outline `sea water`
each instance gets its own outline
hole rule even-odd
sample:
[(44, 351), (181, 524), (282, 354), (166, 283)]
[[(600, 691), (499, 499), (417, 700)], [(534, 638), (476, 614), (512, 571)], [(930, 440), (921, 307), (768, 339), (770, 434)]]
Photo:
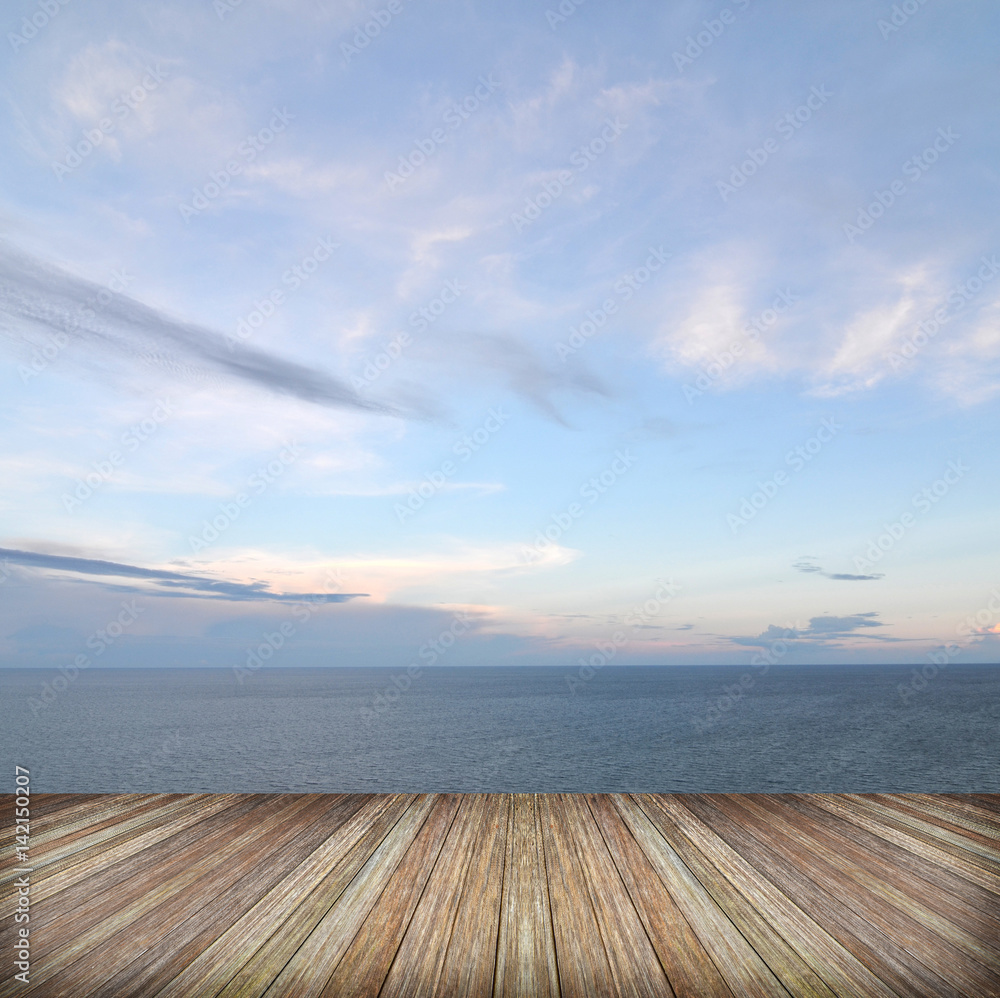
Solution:
[(39, 792), (490, 792), (1000, 792), (1000, 667), (951, 665), (927, 679), (906, 666), (775, 666), (766, 672), (738, 667), (604, 667), (581, 681), (578, 673), (552, 667), (424, 668), (417, 677), (377, 668), (265, 668), (241, 681), (231, 669), (88, 669), (56, 690), (51, 670), (2, 670), (0, 692), (4, 721), (0, 748), (8, 774), (16, 764), (30, 768), (32, 789)]

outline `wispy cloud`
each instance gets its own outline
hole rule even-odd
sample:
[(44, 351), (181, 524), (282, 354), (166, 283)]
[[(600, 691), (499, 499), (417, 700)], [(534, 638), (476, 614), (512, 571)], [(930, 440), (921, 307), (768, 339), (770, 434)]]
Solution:
[(599, 378), (586, 372), (543, 362), (531, 346), (509, 333), (446, 334), (441, 333), (420, 353), (429, 359), (457, 364), (465, 369), (478, 369), (502, 381), (505, 388), (525, 399), (550, 418), (565, 426), (565, 421), (552, 397), (560, 392), (580, 393), (609, 399), (613, 393)]
[(845, 616), (823, 615), (811, 617), (807, 627), (791, 627), (772, 624), (757, 636), (735, 636), (728, 639), (735, 644), (754, 647), (766, 647), (777, 641), (792, 641), (821, 646), (830, 640), (861, 637), (883, 641), (896, 641), (901, 639), (870, 633), (872, 629), (883, 628), (884, 624), (876, 619), (879, 615), (877, 611), (868, 611)]
[(792, 566), (795, 570), (809, 574), (817, 574), (829, 579), (841, 581), (871, 581), (880, 579), (884, 577), (884, 573), (865, 574), (835, 573), (826, 572), (810, 558), (802, 558)]
[[(147, 581), (160, 590), (157, 594), (234, 601), (298, 602), (306, 601), (332, 603), (343, 602), (369, 594), (361, 593), (335, 593), (289, 594), (272, 592), (264, 582), (240, 583), (212, 579), (202, 576), (159, 569), (151, 569), (103, 560), (53, 555), (21, 550), (0, 548), (0, 559), (15, 565), (52, 571), (65, 572), (84, 577), (127, 578)], [(123, 587), (108, 585), (118, 590)]]
[(315, 404), (399, 416), (405, 414), (395, 407), (359, 396), (348, 384), (332, 376), (251, 347), (230, 350), (224, 334), (170, 317), (121, 293), (111, 294), (107, 289), (31, 257), (0, 240), (0, 314), (15, 325), (7, 334), (31, 344), (28, 327), (63, 334), (71, 341), (107, 356), (155, 363), (166, 355), (183, 364), (196, 363), (229, 378)]

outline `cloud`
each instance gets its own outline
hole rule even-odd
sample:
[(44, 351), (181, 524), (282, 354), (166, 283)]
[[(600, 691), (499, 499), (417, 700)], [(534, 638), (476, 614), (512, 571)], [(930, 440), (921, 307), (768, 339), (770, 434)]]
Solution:
[(899, 639), (869, 633), (870, 629), (885, 627), (883, 623), (874, 619), (879, 615), (875, 610), (844, 616), (821, 615), (810, 618), (807, 627), (799, 624), (782, 626), (771, 624), (757, 636), (735, 636), (728, 639), (736, 644), (755, 647), (765, 647), (777, 641), (793, 641), (822, 646), (831, 638), (841, 639), (861, 636), (860, 631), (867, 637), (882, 641), (895, 641)]
[(804, 557), (791, 566), (798, 571), (810, 574), (818, 574), (833, 580), (844, 581), (869, 581), (884, 578), (884, 573), (865, 574), (831, 573), (825, 571), (810, 558)]
[[(152, 569), (95, 559), (53, 555), (21, 550), (0, 548), (0, 557), (4, 562), (25, 567), (73, 573), (77, 575), (135, 579), (149, 581), (160, 590), (152, 590), (157, 595), (236, 601), (256, 601), (294, 603), (308, 601), (318, 603), (345, 602), (368, 593), (341, 593), (295, 594), (273, 593), (264, 582), (240, 583), (209, 579), (203, 576), (158, 569)], [(150, 590), (105, 583), (106, 588), (124, 591), (149, 593)]]
[(873, 619), (879, 615), (873, 611), (843, 617), (833, 616), (820, 616), (810, 618), (809, 629), (799, 636), (839, 634), (844, 634), (861, 629), (883, 627), (882, 623)]
[(885, 359), (893, 344), (902, 339), (904, 332), (913, 326), (922, 309), (926, 309), (928, 299), (927, 288), (931, 281), (928, 268), (923, 266), (900, 273), (889, 279), (890, 299), (860, 310), (846, 324), (835, 353), (829, 360), (823, 373), (826, 383), (815, 390), (818, 395), (829, 397), (864, 388), (871, 388), (890, 372)]
[(877, 580), (884, 577), (884, 573), (878, 573), (866, 575), (862, 574), (861, 575), (846, 573), (823, 573), (829, 578), (834, 580), (851, 581), (858, 581)]
[(111, 294), (107, 289), (35, 259), (0, 241), (0, 315), (14, 321), (17, 330), (4, 330), (35, 346), (25, 327), (41, 328), (85, 347), (88, 355), (93, 352), (181, 369), (193, 361), (227, 377), (319, 405), (401, 416), (405, 414), (391, 406), (364, 398), (345, 383), (329, 375), (244, 345), (233, 352), (222, 333), (172, 318), (120, 293)]
[(474, 367), (501, 378), (509, 389), (531, 403), (543, 413), (561, 425), (567, 425), (551, 397), (556, 391), (576, 391), (607, 398), (613, 395), (600, 379), (583, 371), (542, 363), (533, 349), (511, 334), (501, 333), (454, 334), (440, 333), (422, 351), (423, 357), (460, 365), (464, 369)]
[(799, 571), (806, 573), (822, 573), (821, 567), (812, 563), (810, 559), (804, 558), (792, 565), (792, 567)]

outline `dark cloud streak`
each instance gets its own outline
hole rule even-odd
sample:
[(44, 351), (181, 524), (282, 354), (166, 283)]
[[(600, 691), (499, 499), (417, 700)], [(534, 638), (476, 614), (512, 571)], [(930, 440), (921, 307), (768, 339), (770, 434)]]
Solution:
[(192, 370), (191, 365), (170, 360), (171, 354), (201, 364), (225, 376), (315, 404), (402, 417), (402, 410), (361, 397), (349, 385), (327, 374), (245, 345), (232, 351), (221, 333), (170, 317), (123, 294), (114, 292), (30, 257), (0, 240), (0, 314), (16, 326), (6, 334), (28, 340), (16, 327), (30, 325), (68, 336), (69, 341), (110, 354), (155, 363), (176, 370)]
[(884, 573), (864, 574), (834, 573), (826, 572), (809, 558), (802, 558), (791, 566), (797, 571), (809, 574), (818, 574), (831, 580), (846, 581), (871, 581), (878, 580), (884, 577)]
[(478, 368), (501, 380), (505, 387), (532, 404), (543, 414), (561, 426), (570, 427), (551, 397), (558, 392), (580, 393), (607, 399), (613, 396), (611, 390), (597, 377), (581, 369), (565, 365), (547, 364), (541, 360), (533, 349), (515, 336), (507, 333), (466, 332), (458, 333), (439, 330), (434, 337), (425, 339), (413, 354), (434, 363), (450, 364), (461, 374), (470, 368)]
[[(0, 559), (25, 567), (67, 572), (88, 576), (144, 579), (165, 590), (155, 595), (224, 599), (230, 601), (299, 602), (307, 601), (333, 603), (342, 602), (369, 595), (362, 593), (283, 594), (271, 592), (263, 582), (239, 583), (211, 579), (201, 576), (158, 569), (150, 569), (102, 560), (45, 554), (21, 550), (0, 548)], [(108, 589), (149, 592), (129, 587), (108, 585)]]

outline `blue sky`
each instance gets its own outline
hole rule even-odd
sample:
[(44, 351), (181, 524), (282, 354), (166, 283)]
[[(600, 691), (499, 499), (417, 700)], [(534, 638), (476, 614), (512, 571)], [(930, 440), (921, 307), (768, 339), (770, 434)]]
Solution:
[(83, 654), (98, 665), (235, 665), (274, 633), (286, 636), (272, 664), (407, 666), (429, 640), (452, 633), (439, 664), (572, 664), (612, 641), (617, 663), (743, 663), (780, 641), (784, 662), (917, 662), (944, 646), (965, 661), (996, 661), (1000, 623), (996, 427), (1000, 381), (1000, 259), (995, 4), (758, 2), (649, 4), (344, 2), (19, 3), (4, 12), (0, 286), (0, 464), (0, 664), (55, 667)]

